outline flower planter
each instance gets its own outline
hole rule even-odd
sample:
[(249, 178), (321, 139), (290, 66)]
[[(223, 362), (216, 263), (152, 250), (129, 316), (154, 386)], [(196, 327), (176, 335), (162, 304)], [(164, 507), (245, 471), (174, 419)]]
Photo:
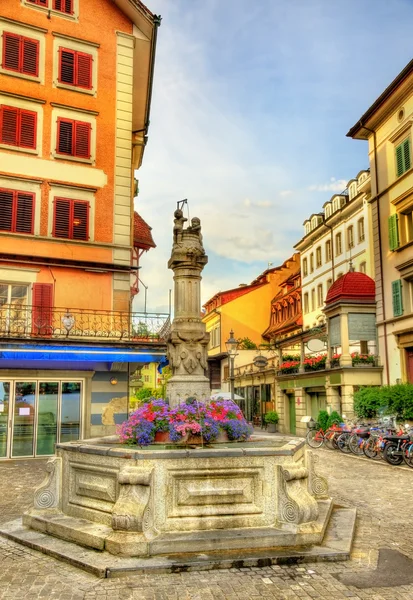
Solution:
[(154, 443), (170, 443), (169, 431), (161, 432), (163, 431), (159, 431), (155, 433), (154, 439)]
[(268, 423), (266, 429), (269, 433), (276, 433), (277, 431), (277, 424), (273, 423)]

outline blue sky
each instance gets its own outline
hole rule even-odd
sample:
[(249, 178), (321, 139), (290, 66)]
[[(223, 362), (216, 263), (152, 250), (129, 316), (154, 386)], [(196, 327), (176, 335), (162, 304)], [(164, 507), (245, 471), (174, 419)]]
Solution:
[[(321, 211), (322, 204), (368, 164), (366, 143), (345, 138), (349, 129), (412, 58), (413, 0), (215, 0), (147, 0), (148, 7), (163, 18), (159, 33), (149, 138), (142, 167), (138, 173), (140, 193), (135, 207), (150, 225), (157, 248), (142, 256), (140, 277), (147, 286), (147, 310), (152, 312), (168, 310), (168, 290), (173, 288), (172, 272), (165, 267), (171, 251), (173, 214), (177, 201), (188, 197), (190, 217), (197, 216), (201, 219), (205, 248), (210, 260), (203, 273), (202, 302), (219, 291), (250, 282), (267, 268), (268, 263), (281, 264), (293, 251), (293, 246), (302, 236), (302, 223), (311, 213)], [(135, 310), (143, 310), (143, 290), (135, 302)]]

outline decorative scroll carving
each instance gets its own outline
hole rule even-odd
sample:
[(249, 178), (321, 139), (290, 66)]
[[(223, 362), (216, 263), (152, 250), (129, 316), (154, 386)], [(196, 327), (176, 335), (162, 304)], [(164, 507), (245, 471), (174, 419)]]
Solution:
[(318, 474), (315, 469), (315, 466), (319, 459), (320, 458), (308, 449), (306, 452), (306, 463), (309, 474), (308, 477), (308, 489), (309, 493), (317, 499), (323, 499), (328, 498), (328, 484), (327, 479)]
[(150, 499), (152, 476), (152, 469), (144, 469), (136, 467), (129, 467), (122, 470), (118, 476), (118, 481), (120, 488), (119, 496), (113, 509), (112, 514), (112, 528), (115, 530), (126, 531), (130, 532), (135, 531), (142, 532), (144, 528), (145, 513)]
[(48, 472), (45, 479), (39, 487), (35, 490), (34, 497), (34, 509), (50, 509), (59, 507), (61, 498), (61, 458), (57, 457), (49, 459), (46, 465), (46, 469)]
[(277, 518), (279, 522), (294, 525), (315, 521), (318, 516), (318, 505), (315, 499), (308, 493), (307, 489), (308, 469), (301, 465), (292, 464), (290, 465), (277, 465), (276, 469), (278, 512)]

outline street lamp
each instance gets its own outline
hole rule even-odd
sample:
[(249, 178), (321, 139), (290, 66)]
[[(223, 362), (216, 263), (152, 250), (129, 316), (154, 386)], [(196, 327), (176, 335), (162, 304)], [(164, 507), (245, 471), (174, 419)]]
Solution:
[(234, 401), (234, 365), (235, 357), (237, 354), (238, 345), (238, 341), (234, 337), (234, 333), (231, 329), (229, 339), (225, 342), (230, 363), (230, 384), (231, 400)]

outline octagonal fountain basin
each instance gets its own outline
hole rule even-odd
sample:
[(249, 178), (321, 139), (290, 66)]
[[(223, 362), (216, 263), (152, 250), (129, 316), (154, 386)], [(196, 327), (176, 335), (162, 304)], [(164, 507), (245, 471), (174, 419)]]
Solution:
[(47, 463), (48, 477), (36, 490), (33, 508), (23, 515), (23, 522), (26, 527), (91, 548), (122, 556), (148, 557), (168, 554), (299, 546), (318, 544), (322, 539), (333, 506), (327, 492), (327, 482), (315, 472), (315, 456), (305, 448), (304, 439), (257, 436), (247, 442), (213, 445), (209, 447), (189, 448), (156, 445), (143, 448), (120, 445), (116, 436), (57, 444), (57, 456)]

